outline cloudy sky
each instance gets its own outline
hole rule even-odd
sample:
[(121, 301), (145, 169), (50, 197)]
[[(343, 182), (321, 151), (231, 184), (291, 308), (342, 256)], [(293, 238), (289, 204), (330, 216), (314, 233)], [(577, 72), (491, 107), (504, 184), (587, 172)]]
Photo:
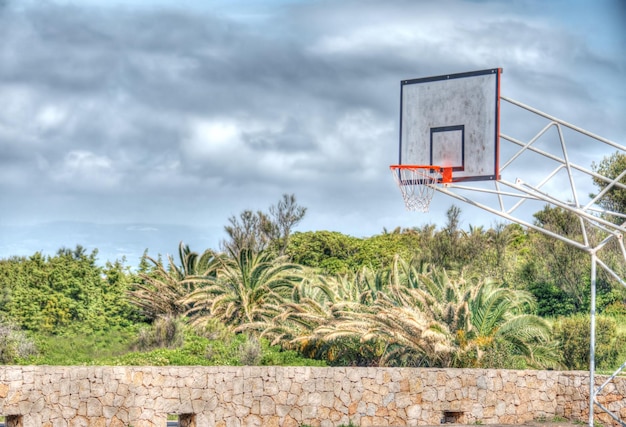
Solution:
[[(125, 256), (133, 267), (146, 247), (152, 255), (174, 253), (181, 239), (195, 250), (218, 247), (229, 217), (246, 209), (265, 210), (287, 192), (309, 211), (297, 230), (333, 230), (360, 237), (378, 234), (385, 228), (421, 226), (428, 223), (440, 224), (453, 199), (436, 197), (429, 215), (406, 212), (387, 166), (397, 162), (400, 81), (404, 79), (502, 67), (502, 94), (625, 145), (626, 139), (626, 3), (622, 0), (521, 0), (515, 1), (447, 0), (436, 1), (384, 0), (0, 0), (0, 258), (80, 245), (99, 249), (100, 262)], [(514, 112), (502, 117), (503, 132), (524, 131), (528, 123)], [(494, 223), (495, 218), (463, 209), (462, 226)]]

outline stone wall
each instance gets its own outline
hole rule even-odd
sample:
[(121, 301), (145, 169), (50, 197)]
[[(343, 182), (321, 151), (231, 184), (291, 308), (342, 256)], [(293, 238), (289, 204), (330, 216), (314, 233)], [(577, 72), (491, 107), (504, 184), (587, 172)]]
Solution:
[[(586, 423), (588, 419), (588, 372), (446, 369), (265, 367), (96, 367), (2, 366), (0, 370), (0, 415), (6, 416), (6, 427), (78, 427), (87, 426), (110, 427), (126, 426), (143, 427), (165, 427), (168, 414), (178, 415), (181, 426), (285, 426), (335, 426), (351, 423), (360, 426), (413, 426), (452, 423), (481, 424), (519, 424), (537, 419), (551, 420), (556, 416)], [(611, 382), (599, 400), (614, 413), (626, 420), (626, 378), (618, 378)], [(598, 420), (606, 426), (616, 423), (596, 409)], [(606, 378), (597, 377), (598, 385)]]

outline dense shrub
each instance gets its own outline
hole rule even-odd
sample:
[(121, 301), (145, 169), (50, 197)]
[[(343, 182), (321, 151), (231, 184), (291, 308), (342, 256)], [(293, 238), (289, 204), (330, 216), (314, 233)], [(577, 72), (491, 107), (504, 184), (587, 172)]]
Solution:
[[(590, 364), (590, 316), (577, 316), (559, 319), (554, 326), (554, 338), (559, 341), (562, 349), (564, 364), (568, 369), (583, 370), (588, 369)], [(617, 321), (613, 318), (602, 316), (596, 316), (595, 363), (599, 369), (612, 369), (618, 361), (618, 356), (626, 344), (626, 336), (617, 332)]]
[(21, 359), (27, 358), (36, 354), (37, 352), (34, 341), (27, 337), (25, 333), (14, 324), (9, 322), (0, 323), (0, 364), (11, 364)]
[(60, 335), (67, 332), (87, 334), (118, 328), (128, 327), (138, 320), (137, 310), (129, 304), (126, 293), (131, 280), (129, 270), (119, 262), (109, 263), (103, 268), (97, 264), (97, 250), (87, 253), (83, 247), (78, 246), (73, 250), (64, 248), (59, 250), (55, 256), (49, 258), (38, 252), (29, 257), (15, 257), (0, 261), (0, 310), (21, 328), (35, 333)]
[(136, 345), (138, 349), (143, 351), (158, 348), (178, 348), (183, 346), (184, 342), (185, 326), (184, 319), (180, 317), (167, 316), (157, 318), (152, 324), (141, 329), (139, 331)]

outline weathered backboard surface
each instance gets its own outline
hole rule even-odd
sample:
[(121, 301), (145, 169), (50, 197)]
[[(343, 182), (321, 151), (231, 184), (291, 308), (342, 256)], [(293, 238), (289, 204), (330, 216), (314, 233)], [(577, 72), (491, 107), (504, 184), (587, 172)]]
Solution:
[(401, 81), (401, 107), (399, 165), (430, 165), (453, 168), (452, 182), (499, 179), (499, 126), (500, 68)]

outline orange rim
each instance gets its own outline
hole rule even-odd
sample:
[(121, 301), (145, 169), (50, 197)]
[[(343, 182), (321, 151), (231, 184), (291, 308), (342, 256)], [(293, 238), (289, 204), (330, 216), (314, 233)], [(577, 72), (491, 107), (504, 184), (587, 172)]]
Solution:
[(432, 170), (438, 169), (441, 175), (441, 183), (452, 183), (452, 173), (453, 167), (444, 167), (433, 165), (391, 165), (390, 168), (391, 170), (410, 169), (434, 169)]

